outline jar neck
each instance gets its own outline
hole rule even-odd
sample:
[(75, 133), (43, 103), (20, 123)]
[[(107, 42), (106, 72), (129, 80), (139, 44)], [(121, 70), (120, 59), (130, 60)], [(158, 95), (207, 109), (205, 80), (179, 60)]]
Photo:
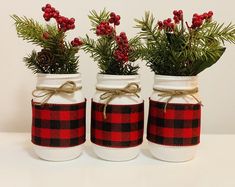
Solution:
[(154, 81), (154, 85), (153, 87), (154, 89), (167, 90), (190, 90), (194, 89), (198, 87), (198, 77), (196, 76), (171, 76), (159, 75), (155, 75)]
[(112, 89), (117, 88), (122, 88), (126, 87), (129, 83), (135, 83), (139, 85), (140, 85), (140, 76), (138, 75), (114, 75), (102, 74), (98, 74), (97, 77), (97, 82), (96, 87), (99, 88), (108, 88)]
[(57, 88), (61, 86), (63, 84), (68, 81), (74, 81), (77, 87), (81, 87), (81, 74), (79, 73), (77, 74), (37, 74), (37, 80), (36, 85), (39, 87), (46, 87)]

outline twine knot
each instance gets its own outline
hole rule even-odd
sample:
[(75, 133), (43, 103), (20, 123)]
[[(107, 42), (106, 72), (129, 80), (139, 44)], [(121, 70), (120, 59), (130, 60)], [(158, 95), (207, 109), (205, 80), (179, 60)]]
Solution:
[(32, 96), (36, 98), (43, 98), (39, 105), (43, 105), (43, 104), (47, 103), (48, 100), (54, 95), (62, 93), (71, 94), (72, 94), (76, 91), (81, 89), (83, 87), (77, 87), (75, 82), (71, 81), (66, 81), (66, 82), (62, 84), (59, 88), (41, 87), (36, 87), (36, 89), (32, 91)]
[(188, 95), (192, 97), (195, 101), (202, 106), (203, 106), (203, 105), (200, 100), (196, 97), (193, 95), (196, 93), (198, 93), (198, 89), (196, 86), (196, 88), (189, 90), (169, 90), (157, 89), (155, 88), (152, 90), (160, 92), (158, 95), (158, 96), (163, 97), (169, 97), (166, 102), (164, 108), (164, 112), (166, 112), (166, 109), (169, 102), (175, 97), (186, 96)]
[(128, 85), (123, 88), (112, 89), (100, 88), (97, 87), (96, 90), (104, 92), (104, 93), (100, 95), (100, 99), (102, 100), (106, 100), (105, 105), (103, 111), (103, 115), (105, 120), (107, 118), (106, 113), (106, 109), (108, 104), (115, 98), (122, 95), (133, 95), (139, 98), (140, 96), (136, 93), (140, 92), (141, 89), (137, 83), (129, 83)]

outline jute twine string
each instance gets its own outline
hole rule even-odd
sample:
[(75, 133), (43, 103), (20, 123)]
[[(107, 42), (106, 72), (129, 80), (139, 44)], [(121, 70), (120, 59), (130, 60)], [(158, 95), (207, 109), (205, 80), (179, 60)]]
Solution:
[(199, 104), (202, 106), (203, 106), (203, 105), (200, 100), (196, 97), (195, 98), (194, 94), (198, 93), (198, 88), (196, 88), (189, 90), (169, 90), (157, 89), (155, 88), (152, 90), (156, 91), (161, 92), (157, 95), (164, 98), (167, 97), (169, 97), (166, 102), (164, 108), (164, 112), (166, 112), (167, 106), (170, 101), (175, 97), (181, 97), (189, 95), (190, 96)]
[(140, 92), (141, 89), (137, 83), (130, 83), (128, 84), (124, 88), (110, 89), (106, 88), (102, 88), (96, 87), (96, 90), (104, 92), (104, 93), (100, 95), (100, 99), (102, 100), (106, 100), (105, 103), (103, 111), (104, 120), (105, 119), (107, 118), (106, 113), (107, 105), (115, 98), (119, 96), (128, 95), (133, 95), (139, 98), (140, 96), (136, 93)]
[(59, 94), (61, 93), (72, 94), (76, 91), (81, 89), (83, 87), (77, 87), (75, 82), (71, 81), (66, 81), (66, 82), (61, 85), (61, 86), (57, 88), (43, 87), (36, 87), (36, 89), (32, 91), (32, 96), (36, 98), (43, 98), (42, 101), (37, 105), (42, 105), (46, 103), (53, 95)]

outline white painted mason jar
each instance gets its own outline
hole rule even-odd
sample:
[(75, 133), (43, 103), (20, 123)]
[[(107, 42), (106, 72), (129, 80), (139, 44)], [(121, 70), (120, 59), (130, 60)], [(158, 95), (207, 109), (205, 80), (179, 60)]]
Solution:
[[(52, 131), (46, 132), (47, 129), (42, 129), (47, 133), (54, 133), (56, 126), (64, 125), (67, 129), (63, 130), (64, 135), (57, 135), (61, 136), (67, 140), (66, 138), (73, 136), (75, 140), (70, 140), (77, 142), (77, 133), (84, 134), (84, 137), (80, 137), (82, 142), (78, 145), (57, 147), (58, 146), (45, 146), (37, 145), (33, 143), (33, 148), (37, 156), (38, 156), (42, 159), (50, 161), (64, 161), (74, 159), (79, 156), (82, 152), (83, 148), (83, 144), (85, 141), (85, 119), (86, 101), (82, 93), (81, 88), (81, 74), (37, 74), (36, 88), (49, 88), (50, 90), (57, 89), (67, 82), (67, 81), (71, 82), (72, 81), (76, 90), (71, 93), (59, 92), (52, 94), (50, 98), (43, 105), (42, 103), (48, 96), (48, 91), (38, 90), (33, 95), (32, 107), (37, 107), (34, 103), (39, 103), (40, 108), (48, 106), (54, 106), (58, 108), (61, 106), (63, 107), (70, 108), (74, 112), (71, 113), (64, 111), (56, 113), (49, 110), (47, 111), (49, 114), (44, 113), (45, 118), (49, 118), (40, 122), (40, 127), (44, 127), (49, 128), (50, 125), (48, 124), (50, 120), (55, 120), (57, 124), (53, 124)], [(33, 113), (32, 138), (32, 143), (33, 141), (33, 133), (37, 133), (37, 130), (33, 129), (33, 127), (38, 119), (34, 119), (35, 115), (36, 116), (42, 117), (39, 110), (38, 114), (34, 110)], [(80, 124), (78, 129), (77, 124), (78, 120)], [(66, 88), (71, 87), (71, 85), (67, 85)], [(55, 133), (60, 133), (62, 132), (56, 131)], [(70, 117), (73, 121), (65, 121), (70, 120)], [(42, 141), (47, 142), (47, 139)]]
[[(138, 95), (130, 94), (125, 94), (116, 96), (108, 102), (106, 113), (108, 119), (105, 119), (104, 114), (104, 106), (108, 99), (101, 99), (102, 95), (104, 95), (106, 90), (110, 90), (121, 89), (125, 88), (129, 84), (134, 84), (138, 85), (140, 91), (140, 75), (118, 75), (98, 74), (97, 77), (96, 92), (94, 96), (92, 101), (91, 128), (91, 140), (93, 149), (95, 154), (99, 157), (105, 160), (114, 161), (125, 161), (130, 160), (138, 156), (140, 150), (140, 146), (143, 140), (144, 113), (144, 104), (143, 100), (140, 96), (139, 92), (135, 93)], [(94, 139), (99, 137), (94, 137), (94, 134), (97, 133), (100, 138), (109, 139), (116, 135), (115, 132), (109, 132), (117, 128), (119, 128), (118, 125), (123, 125), (123, 128), (128, 127), (126, 128), (135, 129), (135, 131), (131, 132), (133, 136), (138, 136), (138, 145), (130, 144), (126, 146), (122, 147), (118, 147), (106, 145), (102, 145), (102, 140), (97, 144)], [(131, 109), (129, 114), (120, 115), (116, 113), (109, 113), (109, 110), (119, 110), (118, 107), (121, 107), (121, 111), (132, 107), (136, 107), (138, 109), (135, 111)], [(126, 135), (124, 134), (127, 132), (121, 133), (117, 132), (120, 136), (127, 137), (131, 136), (128, 131)], [(112, 123), (112, 119), (118, 123), (120, 121), (126, 123), (128, 124), (116, 124)], [(98, 107), (100, 111), (99, 110), (96, 114), (95, 111)], [(106, 92), (107, 96), (111, 93), (107, 93)], [(97, 107), (96, 105), (103, 105)], [(112, 109), (109, 108), (112, 107)]]
[[(181, 162), (190, 160), (194, 158), (198, 145), (200, 141), (200, 123), (201, 105), (198, 92), (198, 80), (197, 76), (175, 76), (155, 75), (153, 88), (154, 90), (150, 98), (149, 118), (148, 119), (147, 136), (149, 149), (153, 156), (160, 160), (174, 162)], [(179, 93), (171, 97), (169, 92), (177, 90)], [(176, 145), (168, 145), (163, 142), (169, 142), (173, 143), (176, 139)], [(158, 105), (162, 107), (161, 109), (153, 107)], [(179, 111), (175, 111), (174, 107), (178, 107)], [(181, 142), (182, 145), (177, 145), (177, 141)], [(183, 107), (187, 107), (186, 112), (184, 111)], [(186, 94), (180, 93), (181, 91), (186, 92)], [(157, 126), (153, 127), (155, 122)], [(184, 131), (179, 128), (185, 128)], [(179, 129), (174, 129), (174, 126), (178, 128)], [(186, 146), (185, 147), (184, 142), (186, 142)], [(168, 108), (172, 106), (174, 108)], [(151, 102), (153, 103), (151, 107)]]

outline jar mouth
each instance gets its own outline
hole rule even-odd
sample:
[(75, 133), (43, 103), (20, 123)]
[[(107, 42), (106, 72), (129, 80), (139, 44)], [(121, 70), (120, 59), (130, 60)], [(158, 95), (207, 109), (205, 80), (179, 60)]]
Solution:
[(114, 89), (119, 88), (117, 89), (125, 88), (128, 84), (132, 83), (136, 83), (136, 84), (140, 85), (140, 75), (119, 75), (101, 74), (97, 74), (97, 81), (96, 86), (99, 88), (103, 88)]
[(71, 78), (76, 78), (81, 76), (81, 75), (80, 73), (72, 74), (51, 74), (37, 73), (37, 77), (40, 78), (49, 78), (49, 79), (51, 78), (56, 79), (54, 78), (58, 79)]
[(196, 76), (177, 76), (159, 75), (155, 75), (154, 84), (154, 89), (171, 90), (188, 90), (193, 89), (198, 87), (198, 77)]
[(155, 74), (155, 78), (157, 79), (168, 80), (183, 80), (181, 81), (186, 80), (197, 80), (198, 76), (177, 76), (167, 75), (163, 75)]
[(133, 79), (139, 79), (140, 77), (140, 75), (139, 74), (135, 75), (117, 75), (107, 74), (103, 74), (99, 73), (98, 75), (97, 73), (97, 79), (104, 79), (115, 80), (120, 79), (124, 80)]
[(76, 74), (43, 74), (39, 73), (41, 74), (37, 74), (37, 86), (45, 87), (49, 87), (53, 88), (55, 87), (59, 87), (63, 84), (68, 81), (72, 81), (76, 83), (77, 86), (81, 86), (81, 75), (80, 73)]

